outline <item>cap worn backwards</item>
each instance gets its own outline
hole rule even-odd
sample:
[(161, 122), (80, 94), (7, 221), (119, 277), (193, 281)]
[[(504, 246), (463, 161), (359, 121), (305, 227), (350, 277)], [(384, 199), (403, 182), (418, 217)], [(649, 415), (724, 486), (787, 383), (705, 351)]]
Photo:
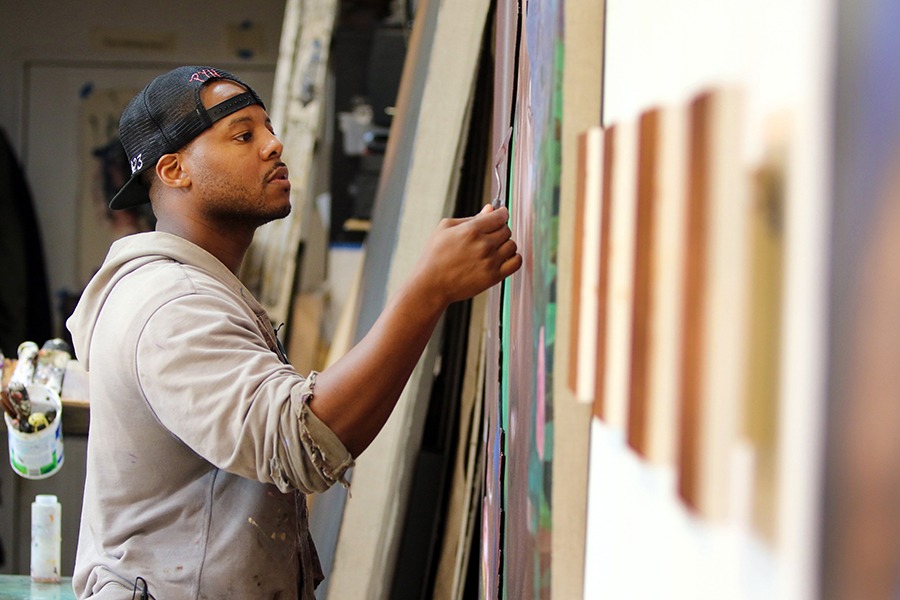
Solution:
[[(245, 107), (256, 104), (264, 106), (258, 95), (245, 83), (226, 71), (210, 67), (182, 66), (157, 77), (132, 99), (123, 111), (119, 125), (119, 137), (126, 152), (131, 170), (131, 177), (112, 199), (109, 205), (111, 209), (123, 209), (150, 202), (147, 188), (141, 181), (141, 174), (154, 166), (163, 155), (177, 151), (210, 127), (218, 120)], [(207, 109), (202, 103), (200, 92), (205, 83), (214, 80), (230, 80), (244, 87), (246, 91)]]

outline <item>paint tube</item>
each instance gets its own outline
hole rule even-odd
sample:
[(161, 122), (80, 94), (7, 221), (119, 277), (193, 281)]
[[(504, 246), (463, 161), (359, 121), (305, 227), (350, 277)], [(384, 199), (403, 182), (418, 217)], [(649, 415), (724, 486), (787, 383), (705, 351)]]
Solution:
[(65, 374), (66, 366), (71, 358), (71, 349), (63, 339), (56, 338), (46, 341), (37, 356), (35, 370), (33, 376), (33, 383), (42, 384), (54, 390), (57, 394), (61, 394), (63, 379)]
[(20, 383), (23, 387), (32, 383), (39, 351), (37, 344), (31, 341), (25, 341), (20, 344), (18, 348), (18, 362), (10, 378), (10, 386), (14, 383)]

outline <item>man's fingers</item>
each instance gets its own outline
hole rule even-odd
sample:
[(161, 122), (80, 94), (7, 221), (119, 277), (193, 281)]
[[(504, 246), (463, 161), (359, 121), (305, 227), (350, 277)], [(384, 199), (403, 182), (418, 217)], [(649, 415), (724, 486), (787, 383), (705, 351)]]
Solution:
[(517, 246), (515, 242), (511, 239), (506, 239), (499, 247), (497, 251), (497, 256), (503, 260), (507, 260), (513, 256), (517, 253)]
[(503, 207), (499, 209), (494, 209), (490, 204), (486, 204), (477, 214), (471, 216), (458, 218), (443, 218), (440, 223), (443, 228), (450, 228), (469, 223), (480, 232), (489, 232), (505, 225), (509, 218), (508, 208)]
[(523, 263), (523, 259), (522, 256), (514, 251), (512, 255), (508, 258), (500, 265), (499, 272), (502, 278), (508, 277), (520, 269)]
[(509, 219), (509, 213), (507, 207), (502, 207), (498, 209), (485, 210), (491, 207), (487, 205), (483, 210), (470, 220), (472, 224), (479, 232), (486, 233), (491, 232), (502, 227), (505, 227)]
[(512, 234), (511, 230), (507, 227), (503, 226), (483, 234), (490, 248), (499, 248), (504, 243), (511, 238)]

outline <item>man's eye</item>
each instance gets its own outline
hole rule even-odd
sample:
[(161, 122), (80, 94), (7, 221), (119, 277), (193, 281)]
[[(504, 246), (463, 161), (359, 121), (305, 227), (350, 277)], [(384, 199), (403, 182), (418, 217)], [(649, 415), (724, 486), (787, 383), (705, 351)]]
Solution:
[(240, 134), (234, 138), (240, 141), (248, 141), (251, 139), (252, 135), (249, 131), (244, 133)]

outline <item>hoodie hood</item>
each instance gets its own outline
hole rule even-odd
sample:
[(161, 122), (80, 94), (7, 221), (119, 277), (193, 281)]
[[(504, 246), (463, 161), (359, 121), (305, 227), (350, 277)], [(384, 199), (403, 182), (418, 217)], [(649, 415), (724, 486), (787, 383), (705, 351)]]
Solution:
[(73, 313), (65, 323), (72, 336), (76, 358), (89, 370), (90, 347), (96, 323), (107, 300), (115, 287), (124, 277), (146, 265), (158, 261), (173, 261), (202, 268), (223, 283), (237, 290), (257, 314), (264, 314), (264, 310), (230, 270), (216, 258), (198, 246), (178, 236), (162, 232), (150, 232), (130, 235), (113, 242), (101, 267), (85, 288)]

